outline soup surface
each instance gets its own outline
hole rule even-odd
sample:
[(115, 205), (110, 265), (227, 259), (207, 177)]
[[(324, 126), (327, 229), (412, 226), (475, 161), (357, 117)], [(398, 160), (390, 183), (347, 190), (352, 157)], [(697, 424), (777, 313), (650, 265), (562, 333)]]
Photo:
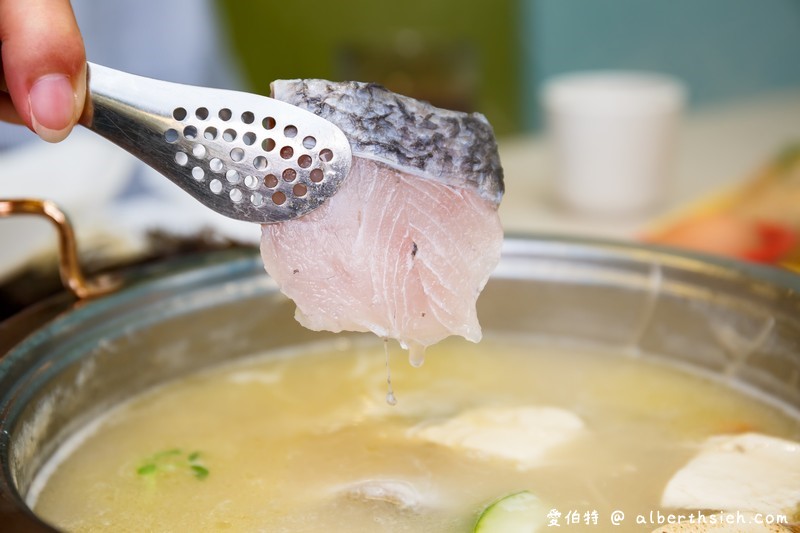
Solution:
[[(635, 524), (632, 518), (611, 529), (611, 511), (620, 510), (628, 517), (658, 511), (664, 485), (695, 453), (707, 436), (754, 431), (800, 441), (800, 422), (783, 411), (709, 379), (646, 360), (614, 354), (537, 346), (523, 339), (488, 337), (478, 345), (453, 340), (432, 347), (422, 369), (408, 366), (401, 351), (392, 352), (392, 376), (397, 402), (393, 407), (386, 402), (386, 372), (383, 342), (357, 337), (254, 358), (198, 374), (153, 390), (114, 410), (82, 435), (80, 445), (54, 459), (35, 483), (30, 499), (37, 513), (49, 522), (69, 531), (196, 531), (203, 530), (315, 532), (392, 531), (427, 532), (470, 531), (486, 506), (500, 497), (526, 489), (537, 496), (554, 520), (590, 531), (649, 531), (655, 528)], [(532, 443), (556, 443), (530, 456), (526, 447), (516, 450), (522, 461), (503, 451), (515, 439), (482, 438), (481, 450), (457, 445), (434, 435), (454, 436), (469, 418), (471, 435), (482, 430), (468, 414), (485, 407), (508, 414), (524, 408), (543, 418), (541, 427), (526, 428), (534, 432), (553, 426), (558, 438), (534, 438)]]

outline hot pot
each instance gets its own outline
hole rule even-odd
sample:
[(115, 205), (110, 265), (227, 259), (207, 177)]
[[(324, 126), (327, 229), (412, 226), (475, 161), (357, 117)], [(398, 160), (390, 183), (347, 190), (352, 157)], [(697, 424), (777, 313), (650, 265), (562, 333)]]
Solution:
[[(279, 293), (254, 252), (215, 253), (122, 272), (121, 288), (101, 298), (85, 301), (63, 294), (36, 305), (3, 324), (0, 333), (0, 519), (4, 530), (48, 530), (23, 503), (37, 470), (72, 431), (100, 412), (144, 389), (205, 367), (266, 350), (320, 339), (333, 334), (307, 331), (293, 320), (294, 305)], [(658, 248), (595, 241), (508, 237), (500, 264), (479, 300), (479, 315), (485, 332), (526, 332), (546, 342), (599, 345), (629, 352), (641, 357), (659, 357), (747, 386), (772, 401), (800, 410), (800, 277), (783, 270), (678, 253)]]

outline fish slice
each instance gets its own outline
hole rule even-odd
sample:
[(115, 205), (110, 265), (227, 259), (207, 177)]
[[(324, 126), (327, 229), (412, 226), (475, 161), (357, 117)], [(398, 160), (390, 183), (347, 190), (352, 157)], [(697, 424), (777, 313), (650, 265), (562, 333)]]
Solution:
[(162, 174), (209, 208), (231, 218), (257, 223), (277, 223), (298, 217), (318, 207), (336, 192), (350, 170), (352, 155), (350, 145), (344, 133), (332, 123), (310, 112), (272, 98), (240, 92), (191, 86), (146, 78), (89, 63), (87, 104), (81, 124), (123, 148)]

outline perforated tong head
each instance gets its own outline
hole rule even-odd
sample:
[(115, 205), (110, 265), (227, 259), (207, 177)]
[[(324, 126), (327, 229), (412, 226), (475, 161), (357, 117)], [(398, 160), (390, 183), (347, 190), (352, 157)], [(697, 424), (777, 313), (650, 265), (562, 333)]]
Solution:
[(350, 145), (344, 133), (334, 124), (305, 110), (271, 98), (242, 92), (198, 87), (145, 78), (89, 63), (87, 109), (80, 123), (123, 148), (165, 176), (209, 208), (231, 218), (257, 223), (274, 223), (296, 218), (313, 210), (334, 194), (350, 171), (352, 156)]

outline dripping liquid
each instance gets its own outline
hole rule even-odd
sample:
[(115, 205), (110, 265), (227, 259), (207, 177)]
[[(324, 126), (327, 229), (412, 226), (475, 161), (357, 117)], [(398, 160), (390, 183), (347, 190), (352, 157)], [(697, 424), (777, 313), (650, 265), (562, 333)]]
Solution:
[(408, 348), (409, 354), (409, 362), (413, 367), (418, 368), (422, 366), (425, 359), (426, 347), (422, 345), (414, 343), (410, 343)]
[(386, 400), (387, 404), (392, 406), (396, 405), (397, 401), (393, 391), (391, 379), (390, 358), (390, 354), (388, 344), (388, 339), (384, 339), (383, 341), (385, 356), (385, 360), (387, 376), (386, 380), (387, 382), (387, 387)]

